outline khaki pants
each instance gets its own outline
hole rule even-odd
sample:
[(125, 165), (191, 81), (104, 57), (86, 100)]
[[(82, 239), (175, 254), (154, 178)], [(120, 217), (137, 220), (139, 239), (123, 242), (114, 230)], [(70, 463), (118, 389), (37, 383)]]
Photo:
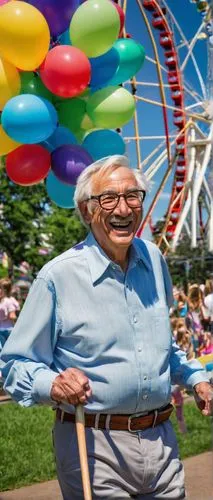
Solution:
[[(87, 428), (86, 435), (91, 484), (92, 485), (93, 499), (115, 499), (124, 500), (128, 498), (143, 499), (170, 499), (177, 500), (185, 498), (183, 467), (178, 457), (178, 451), (176, 437), (170, 421), (167, 421), (153, 429), (152, 428), (133, 434), (126, 431), (106, 431)], [(58, 478), (64, 500), (83, 500), (83, 496), (76, 431), (75, 425), (69, 422), (62, 423), (57, 421), (54, 428), (53, 435), (55, 449)]]

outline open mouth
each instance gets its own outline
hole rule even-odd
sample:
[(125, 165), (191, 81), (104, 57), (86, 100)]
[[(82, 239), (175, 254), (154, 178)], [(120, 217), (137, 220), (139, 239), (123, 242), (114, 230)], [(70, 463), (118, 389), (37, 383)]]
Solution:
[(114, 221), (110, 222), (110, 226), (117, 231), (122, 231), (129, 228), (131, 226), (132, 222), (132, 220), (128, 220), (130, 221)]

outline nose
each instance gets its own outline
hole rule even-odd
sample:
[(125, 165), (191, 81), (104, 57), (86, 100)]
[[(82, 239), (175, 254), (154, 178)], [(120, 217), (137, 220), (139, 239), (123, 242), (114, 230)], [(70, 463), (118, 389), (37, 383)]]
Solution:
[(120, 198), (117, 206), (114, 211), (115, 214), (122, 215), (124, 217), (125, 217), (132, 213), (132, 209), (128, 206), (124, 197), (125, 196), (120, 196)]

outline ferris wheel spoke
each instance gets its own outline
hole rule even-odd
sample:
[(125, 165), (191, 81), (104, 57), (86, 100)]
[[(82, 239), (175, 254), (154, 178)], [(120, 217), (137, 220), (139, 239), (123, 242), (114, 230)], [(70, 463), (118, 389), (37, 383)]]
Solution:
[[(188, 45), (188, 41), (181, 27), (173, 14), (166, 1), (164, 0), (162, 0), (163, 5), (165, 6), (170, 16), (180, 35), (184, 42)], [(206, 98), (206, 90), (205, 86), (204, 81), (201, 74), (196, 60), (193, 53), (191, 55), (191, 59), (194, 65), (195, 70), (197, 73), (198, 78), (202, 92), (202, 95), (205, 100)]]
[[(185, 68), (187, 63), (193, 52), (194, 47), (198, 39), (199, 35), (202, 31), (204, 29), (205, 23), (203, 22), (200, 26), (198, 30), (191, 41), (189, 45), (188, 43), (187, 46), (188, 52), (186, 57), (181, 66), (181, 71), (184, 71)], [(201, 72), (198, 69), (199, 73)]]

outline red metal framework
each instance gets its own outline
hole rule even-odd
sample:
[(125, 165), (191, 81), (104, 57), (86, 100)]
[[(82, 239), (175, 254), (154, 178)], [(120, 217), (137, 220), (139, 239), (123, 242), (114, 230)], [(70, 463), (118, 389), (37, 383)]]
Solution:
[[(159, 43), (164, 51), (168, 82), (171, 92), (171, 98), (176, 109), (173, 112), (173, 122), (177, 129), (178, 135), (176, 141), (174, 165), (175, 170), (174, 174), (174, 178), (169, 205), (167, 211), (165, 224), (159, 242), (159, 246), (162, 241), (162, 235), (165, 235), (168, 241), (172, 239), (180, 216), (184, 200), (184, 188), (187, 177), (187, 151), (186, 147), (187, 143), (186, 126), (186, 119), (184, 105), (184, 93), (179, 62), (173, 35), (168, 22), (166, 8), (161, 6), (157, 0), (142, 0), (142, 4), (152, 17), (151, 24), (153, 28), (159, 30)], [(163, 112), (167, 142), (169, 139), (167, 108), (163, 105)], [(139, 238), (144, 227), (143, 224), (138, 233)], [(178, 195), (178, 203), (175, 201)]]

